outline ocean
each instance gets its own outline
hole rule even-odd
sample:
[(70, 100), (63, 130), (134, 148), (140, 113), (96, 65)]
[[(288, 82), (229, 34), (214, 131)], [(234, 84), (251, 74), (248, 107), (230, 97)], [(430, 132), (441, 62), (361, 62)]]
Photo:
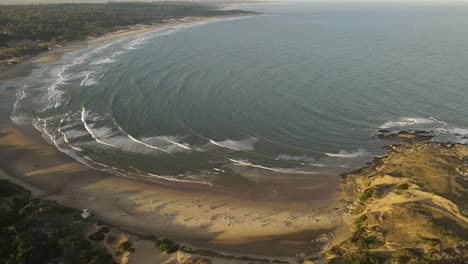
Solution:
[(65, 54), (60, 61), (37, 66), (24, 81), (11, 117), (16, 123), (32, 123), (43, 135), (45, 139), (62, 151), (91, 167), (126, 176), (221, 185), (243, 181), (245, 174), (266, 178), (280, 176), (289, 177), (322, 174), (336, 175), (362, 166), (376, 156), (385, 154), (384, 146), (393, 142), (376, 137), (379, 129), (394, 131), (409, 130), (431, 131), (437, 136), (432, 140), (468, 143), (468, 5), (378, 4), (278, 4), (242, 5), (240, 8), (269, 13), (264, 15), (220, 19), (215, 21), (197, 22), (113, 40)]

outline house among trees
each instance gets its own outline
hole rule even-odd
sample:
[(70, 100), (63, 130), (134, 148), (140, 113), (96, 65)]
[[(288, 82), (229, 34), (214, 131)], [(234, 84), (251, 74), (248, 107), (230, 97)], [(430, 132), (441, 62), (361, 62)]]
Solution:
[(81, 217), (84, 219), (86, 219), (93, 215), (95, 213), (92, 210), (88, 209), (84, 209), (81, 214)]

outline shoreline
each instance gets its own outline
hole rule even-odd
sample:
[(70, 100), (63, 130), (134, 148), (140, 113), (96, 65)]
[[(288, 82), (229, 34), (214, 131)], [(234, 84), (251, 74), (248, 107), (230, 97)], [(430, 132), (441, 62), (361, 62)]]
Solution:
[[(61, 204), (80, 209), (89, 208), (94, 210), (99, 219), (142, 235), (154, 235), (167, 238), (195, 248), (205, 248), (230, 255), (245, 255), (262, 258), (269, 257), (285, 257), (289, 259), (299, 253), (310, 250), (310, 241), (343, 226), (340, 217), (331, 210), (338, 197), (330, 197), (328, 201), (321, 201), (293, 204), (286, 202), (262, 202), (239, 198), (234, 194), (229, 194), (218, 191), (204, 190), (190, 184), (183, 186), (179, 184), (165, 185), (140, 181), (112, 175), (91, 169), (60, 152), (50, 145), (36, 141), (41, 140), (40, 135), (29, 137), (23, 131), (29, 128), (6, 128), (2, 126), (0, 144), (3, 160), (0, 165), (18, 184), (32, 191), (34, 198), (54, 200)], [(319, 252), (323, 243), (318, 243), (316, 246)], [(316, 224), (310, 217), (321, 220)], [(283, 247), (292, 241), (294, 246)]]
[[(328, 241), (320, 242), (310, 242), (344, 226), (343, 221), (332, 209), (338, 201), (336, 189), (338, 182), (338, 176), (323, 190), (316, 192), (325, 186), (318, 185), (318, 189), (305, 190), (311, 194), (302, 202), (287, 198), (269, 201), (267, 196), (262, 202), (246, 194), (213, 187), (197, 186), (191, 184), (168, 182), (148, 182), (121, 177), (87, 167), (49, 144), (43, 139), (41, 134), (30, 125), (16, 125), (10, 119), (11, 110), (16, 98), (15, 89), (5, 89), (0, 100), (0, 151), (2, 158), (0, 165), (16, 182), (33, 191), (33, 198), (55, 200), (61, 204), (79, 209), (88, 208), (93, 209), (98, 217), (109, 223), (143, 235), (154, 235), (168, 238), (196, 248), (205, 248), (230, 255), (245, 255), (263, 258), (295, 259), (296, 254), (306, 252), (319, 252)], [(14, 66), (19, 68), (10, 80), (15, 80), (29, 73), (27, 69), (32, 69), (35, 63), (50, 63), (58, 59), (67, 52), (119, 38), (174, 26), (184, 23), (221, 19), (230, 17), (215, 17), (140, 28), (133, 30), (113, 33), (93, 39), (64, 46), (37, 56)], [(0, 80), (4, 79), (8, 73), (0, 75)], [(315, 181), (309, 179), (309, 185)]]
[[(114, 241), (103, 240), (92, 247), (104, 246), (106, 253), (115, 254), (119, 243), (130, 241), (133, 249), (120, 256), (112, 255), (121, 264), (172, 263), (215, 263), (219, 264), (250, 263), (405, 263), (409, 262), (434, 263), (468, 263), (468, 141), (455, 142), (437, 138), (438, 129), (424, 130), (393, 130), (392, 124), (410, 124), (419, 120), (415, 118), (402, 118), (398, 121), (390, 121), (379, 127), (372, 139), (387, 140), (383, 156), (375, 156), (371, 162), (339, 175), (291, 175), (279, 173), (264, 174), (259, 170), (245, 170), (245, 181), (236, 181), (228, 177), (220, 177), (213, 186), (166, 180), (133, 179), (129, 174), (120, 175), (75, 158), (60, 149), (53, 137), (30, 124), (15, 124), (11, 119), (11, 110), (18, 97), (16, 88), (23, 82), (17, 80), (28, 73), (37, 63), (54, 63), (67, 53), (86, 47), (112, 40), (159, 29), (142, 26), (67, 45), (32, 58), (25, 63), (14, 65), (9, 75), (0, 70), (0, 180), (5, 179), (30, 190), (37, 212), (47, 214), (49, 210), (43, 210), (47, 204), (59, 204), (73, 209), (76, 222), (70, 218), (53, 218), (59, 227), (17, 224), (27, 235), (33, 226), (51, 240), (47, 233), (63, 236), (59, 230), (80, 222), (90, 224), (82, 237), (85, 242), (95, 243), (90, 235), (104, 225), (109, 226)], [(178, 244), (180, 250), (170, 255), (160, 245), (166, 238)], [(80, 218), (81, 209), (91, 209), (96, 214), (86, 221)], [(47, 219), (37, 215), (28, 217), (15, 207), (14, 213), (47, 223)], [(455, 137), (466, 139), (468, 134), (464, 129), (458, 129)], [(14, 241), (18, 234), (18, 229), (9, 231), (9, 239)], [(440, 123), (447, 124), (430, 116), (425, 119)], [(14, 80), (3, 86), (1, 79)], [(175, 24), (157, 25), (171, 28)], [(187, 261), (186, 254), (194, 261)], [(86, 117), (82, 121), (86, 128)]]
[(199, 22), (220, 21), (224, 19), (253, 16), (251, 15), (234, 15), (230, 16), (197, 17), (188, 17), (176, 19), (169, 19), (164, 23), (148, 25), (141, 25), (141, 24), (132, 26), (95, 37), (88, 37), (87, 39), (78, 41), (72, 41), (61, 46), (38, 54), (16, 64), (0, 64), (0, 85), (3, 83), (23, 78), (29, 75), (35, 64), (50, 63), (60, 60), (65, 53), (71, 52), (82, 49), (88, 46), (99, 44), (116, 39), (164, 29), (176, 26), (181, 25)]

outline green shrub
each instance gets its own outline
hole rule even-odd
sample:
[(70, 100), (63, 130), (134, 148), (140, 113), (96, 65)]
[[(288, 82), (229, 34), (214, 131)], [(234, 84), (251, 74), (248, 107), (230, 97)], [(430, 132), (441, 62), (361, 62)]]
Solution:
[(452, 231), (447, 229), (444, 225), (441, 225), (437, 223), (433, 222), (429, 222), (429, 226), (431, 227), (434, 232), (436, 232), (441, 235), (452, 238), (456, 238), (456, 237)]
[(425, 245), (431, 246), (431, 247), (436, 245), (439, 244), (440, 244), (440, 240), (438, 239), (424, 238), (423, 236), (422, 241)]
[(368, 248), (368, 246), (366, 240), (362, 238), (359, 238), (355, 243), (355, 244), (358, 248), (360, 250), (367, 250)]
[(367, 238), (366, 239), (366, 243), (368, 248), (373, 249), (379, 248), (385, 244), (385, 242), (378, 240), (376, 237), (372, 236)]
[(133, 250), (135, 249), (131, 250), (131, 243), (127, 241), (126, 241), (119, 243), (116, 247), (115, 251), (117, 255), (120, 255), (128, 251), (131, 252), (135, 251)]
[(98, 231), (94, 233), (89, 236), (89, 239), (95, 241), (101, 241), (103, 240), (105, 236), (102, 232)]
[(381, 198), (382, 197), (384, 193), (380, 187), (370, 187), (372, 188), (365, 189), (361, 194), (359, 198), (359, 200), (363, 203), (373, 197), (377, 198)]
[(101, 226), (103, 227), (100, 227), (98, 231), (104, 233), (109, 233), (110, 232), (110, 228), (106, 226)]
[(361, 226), (364, 221), (367, 220), (368, 216), (367, 218), (367, 215), (363, 215), (359, 217), (355, 222), (356, 226)]
[(167, 239), (165, 239), (159, 242), (159, 247), (160, 251), (165, 252), (168, 254), (171, 254), (179, 250), (179, 245)]
[(424, 260), (431, 261), (435, 260), (434, 253), (432, 252), (428, 252), (424, 253), (422, 257)]
[(397, 190), (408, 190), (409, 186), (409, 185), (408, 183), (405, 183), (398, 185), (394, 188)]
[(185, 253), (188, 253), (193, 254), (194, 252), (195, 251), (191, 248), (187, 247), (181, 247), (180, 250), (181, 251)]
[(365, 189), (361, 194), (359, 198), (360, 201), (363, 202), (364, 202), (371, 198), (373, 194), (374, 190), (373, 188), (367, 188), (369, 189)]
[[(41, 200), (33, 200), (29, 201), (29, 193), (10, 192), (15, 196), (8, 196), (15, 204), (9, 209), (0, 211), (0, 221), (2, 225), (0, 228), (0, 263), (9, 264), (29, 264), (44, 263), (69, 264), (73, 263), (78, 264), (116, 264), (112, 257), (104, 249), (97, 247), (96, 243), (87, 239), (82, 233), (87, 229), (81, 221), (74, 221), (77, 210), (58, 205), (56, 202)], [(94, 233), (91, 237), (96, 240), (104, 237), (103, 233)]]
[(169, 250), (167, 249), (169, 249), (167, 245), (165, 244), (160, 243), (159, 246), (159, 248), (161, 252), (165, 252)]

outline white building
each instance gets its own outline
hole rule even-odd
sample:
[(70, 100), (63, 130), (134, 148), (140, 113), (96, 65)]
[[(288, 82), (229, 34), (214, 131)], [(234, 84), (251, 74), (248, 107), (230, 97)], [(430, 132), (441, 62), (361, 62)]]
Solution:
[(81, 214), (81, 216), (83, 219), (87, 219), (88, 217), (92, 216), (92, 212), (93, 214), (92, 210), (88, 209), (84, 209)]

